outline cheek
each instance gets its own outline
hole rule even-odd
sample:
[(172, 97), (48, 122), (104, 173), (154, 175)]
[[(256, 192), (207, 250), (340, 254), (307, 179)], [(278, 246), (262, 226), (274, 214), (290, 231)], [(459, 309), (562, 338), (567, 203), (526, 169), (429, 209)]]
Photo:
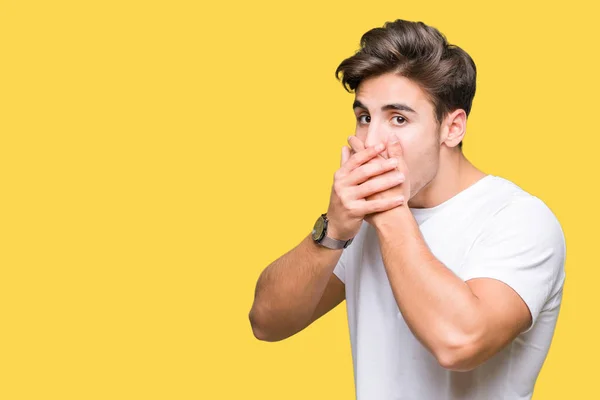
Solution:
[(411, 153), (421, 153), (423, 145), (427, 145), (426, 140), (424, 140), (424, 133), (422, 128), (418, 126), (415, 125), (404, 128), (397, 133), (399, 137), (406, 155), (408, 155)]
[(422, 145), (418, 139), (417, 135), (411, 132), (405, 131), (400, 137), (400, 141), (402, 145), (404, 157), (409, 167), (416, 161), (421, 157), (422, 151), (421, 147)]
[(407, 166), (412, 177), (417, 178), (429, 176), (432, 172), (437, 169), (438, 161), (438, 148), (435, 142), (427, 141), (421, 139), (417, 140), (411, 140), (409, 139), (403, 140), (402, 141), (404, 152), (404, 156)]

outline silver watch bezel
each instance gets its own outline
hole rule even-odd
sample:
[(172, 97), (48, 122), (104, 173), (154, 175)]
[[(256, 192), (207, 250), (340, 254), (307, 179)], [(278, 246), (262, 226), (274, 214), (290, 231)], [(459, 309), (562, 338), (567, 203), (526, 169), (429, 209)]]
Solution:
[[(347, 240), (340, 240), (332, 238), (327, 235), (328, 221), (326, 213), (319, 216), (313, 228), (312, 237), (315, 242), (324, 247), (331, 249), (344, 249), (348, 247), (352, 242), (354, 238)], [(315, 238), (316, 231), (321, 220), (323, 220), (323, 227), (319, 238)]]

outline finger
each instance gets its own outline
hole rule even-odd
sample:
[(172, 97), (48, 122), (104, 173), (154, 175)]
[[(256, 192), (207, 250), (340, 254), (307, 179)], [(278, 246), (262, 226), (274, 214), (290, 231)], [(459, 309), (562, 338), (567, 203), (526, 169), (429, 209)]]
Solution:
[[(355, 135), (353, 135), (348, 137), (348, 142), (351, 147), (352, 148), (357, 152), (366, 148), (365, 143)], [(378, 153), (378, 158), (385, 159), (386, 159), (383, 155), (379, 154)]]
[(404, 196), (400, 195), (400, 196), (384, 199), (364, 200), (358, 207), (358, 212), (362, 215), (366, 215), (371, 214), (377, 212), (381, 212), (386, 211), (404, 204), (405, 200)]
[(371, 147), (365, 149), (357, 152), (349, 158), (347, 162), (339, 169), (344, 172), (344, 176), (349, 173), (359, 166), (367, 162), (377, 156), (381, 152), (386, 148), (383, 144), (378, 144), (378, 145)]
[(347, 162), (351, 155), (350, 152), (350, 148), (347, 146), (343, 146), (342, 149), (342, 154), (340, 167), (344, 165)]
[(405, 176), (404, 174), (394, 170), (385, 173), (368, 180), (361, 184), (349, 188), (350, 191), (349, 196), (355, 199), (365, 199), (374, 194), (382, 192), (395, 187), (405, 182)]
[(389, 139), (387, 144), (388, 154), (391, 157), (402, 158), (404, 155), (403, 149), (400, 141), (396, 134), (392, 134)]
[(344, 186), (354, 186), (362, 183), (373, 177), (384, 174), (386, 172), (396, 169), (398, 161), (395, 157), (387, 160), (380, 160), (363, 164), (352, 171), (344, 178)]
[(363, 142), (358, 138), (354, 135), (348, 137), (348, 142), (351, 148), (357, 152), (365, 149), (365, 146)]

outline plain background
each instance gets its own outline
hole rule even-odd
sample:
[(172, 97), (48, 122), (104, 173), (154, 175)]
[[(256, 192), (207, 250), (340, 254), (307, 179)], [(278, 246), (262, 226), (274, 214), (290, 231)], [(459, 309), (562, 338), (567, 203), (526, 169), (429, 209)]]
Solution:
[(599, 282), (597, 231), (600, 221), (597, 202), (599, 128), (598, 109), (597, 9), (580, 0), (566, 3), (530, 2), (285, 2), (69, 1), (0, 1), (0, 182), (2, 205), (0, 214), (0, 399), (352, 399), (354, 392), (350, 348), (344, 304), (301, 333), (280, 343), (261, 343), (253, 337), (247, 317), (260, 271), (310, 233), (317, 216), (326, 210), (334, 172), (339, 166), (340, 150), (355, 127), (351, 106), (354, 96), (345, 92), (333, 75), (338, 63), (356, 51), (363, 32), (397, 18), (425, 21), (473, 56), (478, 69), (478, 85), (464, 147), (467, 157), (486, 172), (505, 177), (546, 202), (561, 222), (567, 239), (567, 280), (563, 304), (553, 344), (536, 386), (535, 399), (588, 399), (600, 397), (597, 379)]

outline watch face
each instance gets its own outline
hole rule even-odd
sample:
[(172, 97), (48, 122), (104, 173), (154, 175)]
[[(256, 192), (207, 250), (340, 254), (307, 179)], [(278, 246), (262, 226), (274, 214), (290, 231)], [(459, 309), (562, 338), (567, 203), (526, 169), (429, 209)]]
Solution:
[(321, 240), (324, 235), (324, 231), (325, 225), (323, 217), (319, 217), (314, 226), (312, 233), (312, 238), (316, 241), (317, 241)]

